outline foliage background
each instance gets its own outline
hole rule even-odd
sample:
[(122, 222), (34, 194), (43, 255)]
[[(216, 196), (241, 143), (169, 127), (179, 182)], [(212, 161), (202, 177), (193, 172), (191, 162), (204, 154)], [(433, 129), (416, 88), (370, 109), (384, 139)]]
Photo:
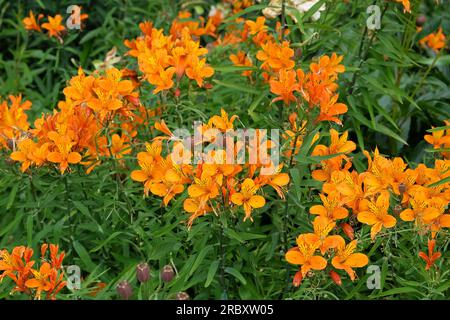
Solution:
[[(437, 273), (426, 273), (417, 255), (427, 240), (399, 230), (381, 241), (370, 242), (367, 229), (356, 230), (364, 252), (368, 253), (371, 264), (379, 265), (382, 271), (382, 289), (367, 290), (365, 271), (359, 271), (360, 280), (353, 283), (346, 279), (342, 287), (337, 287), (325, 274), (306, 280), (298, 290), (289, 284), (294, 270), (283, 259), (285, 249), (293, 245), (297, 234), (311, 228), (308, 208), (318, 201), (311, 189), (318, 184), (308, 174), (308, 163), (301, 163), (291, 171), (294, 186), (288, 195), (288, 211), (283, 201), (273, 198), (256, 217), (254, 223), (242, 221), (242, 216), (205, 217), (197, 221), (189, 232), (183, 222), (187, 216), (181, 214), (183, 197), (179, 197), (165, 210), (157, 198), (142, 198), (142, 188), (128, 177), (135, 164), (133, 156), (126, 159), (128, 167), (120, 169), (108, 162), (88, 176), (81, 171), (62, 176), (48, 168), (24, 175), (2, 155), (0, 170), (0, 248), (23, 244), (37, 248), (43, 242), (58, 243), (67, 254), (65, 265), (76, 264), (83, 268), (83, 289), (76, 292), (65, 291), (61, 298), (93, 298), (86, 294), (91, 286), (99, 280), (108, 284), (95, 298), (105, 299), (116, 298), (115, 286), (120, 280), (129, 279), (135, 286), (135, 298), (145, 298), (148, 291), (152, 298), (170, 298), (180, 291), (186, 291), (194, 298), (266, 299), (289, 298), (317, 299), (429, 298), (442, 299), (448, 296), (450, 284), (448, 255), (445, 251)], [(446, 0), (438, 9), (434, 1), (412, 1), (413, 14), (403, 14), (400, 5), (383, 1), (358, 0), (347, 3), (343, 1), (326, 1), (327, 8), (318, 21), (313, 22), (305, 16), (296, 24), (288, 17), (291, 44), (302, 49), (298, 62), (307, 65), (314, 57), (333, 52), (344, 55), (347, 71), (340, 79), (340, 97), (350, 107), (342, 122), (360, 149), (373, 150), (377, 145), (388, 156), (403, 156), (412, 166), (423, 159), (430, 164), (435, 157), (423, 139), (426, 130), (450, 117), (450, 55), (444, 52), (416, 93), (412, 95), (434, 57), (430, 50), (418, 47), (418, 39), (442, 26), (445, 34), (450, 34), (450, 4)], [(52, 15), (59, 13), (66, 17), (65, 9), (74, 1), (0, 1), (0, 97), (19, 92), (33, 103), (30, 119), (55, 108), (66, 83), (79, 67), (93, 70), (95, 60), (102, 61), (109, 50), (116, 45), (121, 55), (125, 52), (123, 41), (139, 35), (138, 22), (152, 20), (156, 27), (167, 28), (180, 9), (189, 9), (198, 14), (207, 13), (215, 1), (134, 1), (77, 1), (89, 16), (85, 30), (69, 32), (62, 44), (41, 34), (28, 33), (20, 23), (30, 10)], [(186, 126), (194, 120), (207, 118), (224, 107), (229, 114), (238, 114), (242, 123), (255, 128), (270, 128), (279, 126), (279, 114), (270, 103), (271, 98), (267, 86), (241, 85), (242, 79), (224, 58), (233, 52), (231, 48), (219, 47), (211, 51), (207, 59), (216, 69), (214, 88), (204, 95), (182, 90), (181, 104), (176, 106), (176, 112), (163, 116), (166, 122)], [(370, 41), (371, 33), (363, 37), (367, 17), (366, 8), (373, 3), (388, 7), (382, 21), (382, 27)], [(135, 266), (141, 261), (148, 261), (152, 269), (152, 280), (147, 288), (139, 287), (135, 279)], [(159, 270), (170, 262), (178, 271), (177, 279), (163, 286), (159, 278)], [(428, 16), (422, 33), (416, 34), (415, 19), (419, 12)], [(359, 152), (353, 156), (356, 169), (366, 168), (365, 157)], [(158, 102), (148, 89), (142, 100), (152, 109)], [(0, 284), (0, 298), (9, 297), (7, 280)], [(247, 17), (257, 17), (261, 6), (248, 9)], [(125, 57), (117, 66), (126, 67), (134, 62)], [(284, 225), (283, 215), (288, 217), (289, 225)], [(225, 268), (219, 268), (219, 261), (223, 262)]]

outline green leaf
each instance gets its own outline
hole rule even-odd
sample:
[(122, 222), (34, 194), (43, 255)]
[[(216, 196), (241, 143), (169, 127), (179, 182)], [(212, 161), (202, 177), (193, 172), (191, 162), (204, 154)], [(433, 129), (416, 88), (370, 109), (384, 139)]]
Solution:
[(206, 281), (204, 286), (207, 287), (210, 285), (213, 280), (216, 273), (218, 269), (219, 265), (219, 261), (214, 261), (210, 266), (208, 271)]
[(243, 276), (239, 271), (234, 268), (230, 267), (226, 267), (228, 268), (225, 268), (225, 272), (230, 274), (234, 276), (237, 279), (244, 285), (248, 284), (247, 283), (247, 282)]
[(89, 251), (89, 253), (93, 253), (100, 250), (102, 248), (108, 243), (115, 238), (120, 235), (124, 233), (125, 232), (118, 231), (116, 232), (115, 232), (108, 237), (97, 246)]
[(249, 70), (257, 70), (257, 68), (253, 66), (240, 66), (229, 65), (225, 66), (212, 66), (215, 71), (222, 73), (241, 72)]
[(205, 258), (206, 256), (212, 248), (211, 246), (208, 246), (200, 250), (200, 252), (194, 262), (188, 274), (188, 277), (190, 277), (198, 268)]
[(430, 188), (439, 186), (443, 184), (450, 183), (450, 176), (448, 177), (447, 177), (431, 184), (430, 184), (426, 186)]
[(406, 293), (420, 293), (420, 291), (414, 288), (410, 287), (398, 287), (400, 288), (396, 288), (388, 290), (377, 295), (376, 298), (380, 298), (383, 297), (396, 295)]
[(258, 95), (262, 92), (257, 90), (256, 90), (251, 87), (245, 86), (227, 82), (221, 81), (214, 79), (213, 82), (214, 82), (220, 86), (221, 86), (236, 90), (237, 91)]
[(13, 204), (17, 193), (20, 185), (19, 183), (15, 183), (8, 197), (8, 200), (6, 208), (8, 211), (12, 206)]
[(84, 247), (84, 246), (79, 243), (78, 241), (74, 241), (73, 243), (73, 247), (77, 253), (84, 265), (86, 270), (90, 272), (92, 272), (95, 268), (96, 266), (91, 259), (87, 251)]

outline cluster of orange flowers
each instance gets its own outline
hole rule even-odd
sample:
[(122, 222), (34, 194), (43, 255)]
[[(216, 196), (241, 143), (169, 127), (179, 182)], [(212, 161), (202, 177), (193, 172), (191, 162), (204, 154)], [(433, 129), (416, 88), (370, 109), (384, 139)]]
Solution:
[(443, 48), (445, 47), (446, 43), (446, 37), (444, 33), (443, 32), (442, 27), (439, 27), (438, 31), (434, 33), (432, 33), (426, 36), (419, 41), (420, 45), (425, 46), (427, 46), (437, 53)]
[[(38, 32), (42, 32), (42, 28), (43, 29), (47, 30), (48, 36), (57, 38), (62, 44), (62, 34), (67, 30), (62, 23), (63, 17), (58, 14), (53, 17), (49, 15), (47, 18), (49, 22), (42, 23), (40, 26), (39, 22), (44, 16), (43, 14), (39, 14), (36, 18), (36, 16), (30, 9), (29, 16), (23, 19), (22, 22), (26, 30), (33, 30)], [(88, 14), (82, 12), (79, 16), (80, 23), (88, 18)], [(75, 21), (71, 22), (75, 24)]]
[[(202, 48), (199, 41), (193, 38), (193, 34), (201, 34), (205, 32), (204, 28), (199, 28), (188, 25), (175, 20), (171, 29), (171, 35), (164, 35), (163, 30), (154, 28), (151, 22), (140, 23), (140, 28), (143, 35), (132, 41), (125, 40), (125, 45), (131, 49), (128, 53), (129, 55), (137, 58), (140, 71), (142, 71), (146, 80), (151, 84), (156, 86), (153, 92), (155, 94), (161, 91), (171, 89), (174, 85), (173, 75), (176, 76), (177, 89), (180, 81), (184, 74), (190, 79), (195, 80), (198, 86), (202, 88), (204, 79), (212, 76), (214, 72), (213, 68), (207, 65), (204, 57), (208, 52), (207, 48)], [(180, 13), (181, 18), (188, 15), (184, 13)]]
[[(38, 269), (36, 261), (32, 260), (33, 256), (33, 249), (23, 246), (16, 246), (10, 253), (6, 250), (0, 250), (0, 281), (7, 277), (13, 280), (16, 286), (13, 288), (12, 293), (16, 292), (20, 292), (31, 295), (36, 299), (41, 299), (42, 293), (45, 293), (47, 299), (56, 299), (56, 294), (67, 285), (63, 279), (64, 275), (62, 268), (62, 264), (65, 254), (64, 252), (59, 253), (59, 246), (52, 244), (43, 244), (41, 247), (41, 263)], [(49, 247), (50, 251), (49, 258), (46, 258)]]
[(425, 141), (432, 145), (434, 149), (440, 152), (442, 156), (446, 159), (450, 159), (450, 119), (445, 121), (445, 128), (441, 129), (442, 128), (433, 128), (431, 134), (432, 135), (425, 135), (424, 137)]
[[(288, 262), (301, 265), (303, 277), (310, 269), (321, 270), (326, 267), (325, 261), (314, 256), (315, 250), (321, 248), (321, 254), (334, 252), (338, 257), (344, 248), (343, 239), (337, 233), (342, 230), (350, 240), (348, 255), (340, 259), (341, 266), (333, 257), (332, 264), (337, 269), (344, 269), (354, 280), (354, 275), (350, 268), (367, 265), (367, 259), (360, 254), (356, 257), (351, 255), (356, 245), (353, 229), (349, 223), (344, 222), (337, 226), (337, 221), (349, 218), (352, 222), (356, 220), (371, 227), (371, 237), (372, 241), (381, 231), (395, 227), (399, 219), (408, 222), (414, 222), (415, 229), (421, 234), (431, 233), (429, 245), (430, 255), (427, 260), (427, 270), (430, 266), (433, 255), (433, 263), (439, 256), (433, 253), (436, 236), (441, 228), (450, 228), (450, 214), (444, 213), (450, 201), (450, 183), (442, 181), (450, 176), (450, 160), (436, 160), (433, 169), (420, 164), (414, 169), (409, 168), (401, 158), (388, 159), (375, 150), (372, 158), (366, 150), (364, 153), (368, 159), (368, 169), (364, 172), (350, 171), (352, 164), (348, 154), (356, 149), (356, 144), (348, 140), (348, 132), (343, 133), (341, 137), (337, 131), (330, 129), (330, 145), (317, 145), (312, 152), (312, 156), (333, 156), (321, 162), (320, 167), (312, 172), (312, 178), (324, 182), (320, 196), (322, 204), (310, 207), (310, 213), (317, 216), (313, 223), (315, 237), (311, 235), (300, 235), (297, 241), (298, 246), (285, 254)], [(441, 142), (437, 140), (444, 135), (437, 131), (437, 136), (426, 136), (426, 139), (434, 142), (440, 146)], [(299, 285), (298, 275), (294, 282)], [(422, 259), (428, 256), (421, 252)], [(334, 230), (336, 234), (328, 235)], [(442, 143), (446, 143), (444, 138)]]
[[(209, 147), (214, 149), (205, 152), (193, 153), (190, 148), (185, 148), (186, 143), (190, 146), (193, 142), (194, 137), (187, 137), (184, 143), (170, 131), (164, 121), (155, 123), (155, 128), (166, 135), (154, 138), (152, 143), (146, 143), (146, 151), (138, 153), (137, 158), (140, 169), (131, 172), (131, 179), (143, 183), (145, 194), (151, 193), (164, 198), (163, 202), (166, 206), (174, 196), (183, 192), (187, 185), (188, 197), (184, 202), (184, 210), (190, 214), (188, 222), (189, 227), (196, 218), (210, 212), (217, 214), (224, 210), (220, 208), (232, 206), (243, 207), (245, 215), (244, 220), (248, 219), (252, 220), (251, 214), (253, 209), (260, 208), (265, 205), (265, 198), (257, 193), (263, 187), (268, 185), (275, 189), (279, 196), (284, 198), (283, 187), (289, 183), (289, 176), (285, 173), (281, 173), (282, 165), (276, 165), (262, 153), (254, 163), (236, 164), (237, 155), (246, 150), (245, 144), (238, 142), (234, 144), (233, 140), (225, 139), (228, 146), (225, 151), (223, 144), (223, 135), (229, 130), (233, 130), (236, 116), (229, 117), (223, 109), (220, 116), (216, 115), (210, 118), (208, 122), (195, 128), (200, 135), (202, 143), (207, 143)], [(265, 148), (270, 149), (272, 142), (262, 132), (256, 131), (256, 149)], [(173, 143), (172, 149), (164, 158), (161, 154), (162, 150), (162, 139)], [(189, 160), (194, 156), (200, 160), (194, 165), (190, 164)], [(273, 169), (271, 174), (262, 171), (262, 168)], [(226, 150), (233, 150), (231, 160)], [(234, 147), (230, 148), (231, 143)]]
[[(339, 73), (343, 73), (346, 69), (341, 63), (343, 57), (334, 53), (330, 56), (325, 55), (319, 58), (317, 62), (311, 63), (309, 72), (305, 72), (301, 69), (294, 70), (295, 64), (294, 58), (295, 54), (288, 41), (277, 41), (268, 31), (264, 17), (258, 17), (255, 21), (249, 20), (245, 21), (244, 29), (241, 34), (243, 40), (250, 36), (259, 49), (256, 55), (256, 59), (262, 62), (260, 68), (265, 71), (261, 75), (270, 85), (270, 91), (277, 96), (271, 102), (282, 101), (288, 107), (292, 102), (302, 105), (301, 101), (294, 93), (298, 93), (307, 105), (307, 111), (311, 111), (314, 107), (319, 107), (320, 111), (315, 121), (330, 121), (341, 124), (338, 116), (347, 112), (347, 105), (337, 102), (338, 98), (336, 81)], [(230, 59), (235, 66), (252, 67), (252, 59), (244, 51), (239, 51), (235, 54), (231, 54)], [(251, 77), (252, 70), (242, 72), (243, 76)], [(280, 30), (278, 34), (289, 32)], [(280, 29), (279, 23), (276, 29)]]
[(17, 142), (21, 137), (26, 136), (29, 128), (29, 124), (27, 115), (25, 111), (30, 109), (32, 103), (26, 100), (22, 101), (22, 95), (16, 96), (10, 95), (9, 98), (10, 103), (6, 100), (0, 101), (0, 148), (14, 148)]
[[(17, 102), (6, 112), (2, 113), (2, 118), (5, 118), (5, 128), (3, 132), (8, 139), (7, 144), (12, 150), (11, 159), (22, 163), (21, 170), (25, 171), (31, 166), (37, 167), (50, 163), (57, 164), (62, 174), (66, 171), (70, 164), (80, 163), (86, 166), (88, 173), (101, 162), (101, 157), (112, 157), (119, 159), (131, 152), (129, 145), (130, 140), (137, 134), (136, 127), (146, 123), (153, 113), (140, 104), (137, 92), (134, 91), (136, 85), (130, 80), (123, 78), (128, 74), (127, 70), (121, 71), (114, 68), (106, 70), (105, 74), (93, 74), (87, 76), (80, 67), (78, 74), (70, 80), (69, 86), (64, 89), (65, 101), (60, 101), (58, 105), (59, 110), (55, 110), (52, 114), (45, 114), (34, 122), (34, 128), (27, 129), (26, 119), (21, 110), (29, 107), (30, 103), (24, 103), (20, 109)], [(13, 112), (17, 119), (8, 120), (8, 115)]]

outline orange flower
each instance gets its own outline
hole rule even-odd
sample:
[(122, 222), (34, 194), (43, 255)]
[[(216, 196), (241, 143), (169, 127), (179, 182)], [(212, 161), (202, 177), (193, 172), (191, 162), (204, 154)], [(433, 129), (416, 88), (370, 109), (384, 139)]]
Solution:
[(135, 181), (144, 183), (144, 192), (147, 196), (149, 191), (152, 184), (158, 182), (162, 180), (162, 174), (160, 168), (154, 160), (155, 160), (154, 156), (148, 152), (140, 152), (137, 156), (138, 162), (141, 169), (139, 170), (135, 170), (131, 172), (131, 178)]
[(437, 53), (443, 48), (445, 47), (446, 41), (446, 37), (444, 33), (443, 32), (442, 27), (439, 27), (438, 31), (436, 33), (432, 33), (428, 35), (419, 41), (419, 43), (423, 46), (427, 46)]
[(211, 77), (214, 73), (214, 69), (209, 66), (205, 65), (206, 63), (206, 58), (200, 60), (196, 57), (191, 60), (194, 60), (189, 63), (190, 66), (186, 68), (186, 73), (187, 77), (196, 81), (199, 87), (203, 87), (203, 79), (206, 78)]
[(319, 250), (323, 256), (329, 249), (335, 248), (338, 244), (342, 236), (337, 235), (333, 235), (329, 236), (328, 234), (333, 230), (336, 225), (335, 221), (329, 220), (327, 217), (319, 216), (314, 219), (313, 224), (314, 233), (308, 233), (308, 235), (311, 235), (310, 239), (312, 242), (315, 235), (316, 240), (319, 245)]
[(117, 159), (122, 159), (124, 155), (130, 154), (131, 153), (131, 149), (127, 142), (128, 138), (125, 136), (120, 136), (117, 134), (113, 134), (111, 138), (111, 146), (108, 153), (109, 153)]
[(328, 147), (321, 144), (316, 146), (312, 152), (312, 156), (326, 156), (337, 155), (329, 159), (321, 161), (322, 169), (315, 170), (312, 172), (312, 176), (315, 180), (324, 181), (329, 181), (333, 173), (340, 170), (345, 159), (346, 163), (343, 170), (348, 170), (351, 165), (349, 158), (345, 155), (355, 150), (357, 145), (352, 141), (348, 141), (348, 132), (346, 131), (339, 137), (339, 132), (334, 129), (330, 129), (330, 144)]
[(319, 195), (322, 201), (323, 205), (315, 205), (310, 208), (310, 213), (324, 217), (333, 221), (343, 219), (348, 216), (348, 209), (344, 208), (341, 199), (337, 193), (332, 193), (327, 196), (323, 194)]
[(419, 252), (419, 257), (423, 259), (426, 263), (426, 265), (425, 270), (429, 270), (441, 256), (441, 252), (434, 252), (435, 244), (435, 240), (433, 239), (429, 239), (428, 242), (428, 256), (427, 254), (423, 252)]
[(244, 221), (249, 218), (252, 222), (253, 220), (251, 216), (252, 209), (257, 208), (262, 208), (265, 204), (265, 198), (259, 195), (255, 195), (257, 188), (253, 180), (248, 178), (242, 183), (240, 192), (234, 193), (231, 197), (231, 201), (235, 204), (239, 206), (244, 206), (245, 216)]
[(222, 108), (221, 109), (221, 116), (215, 115), (209, 119), (211, 120), (208, 121), (208, 125), (213, 126), (223, 132), (225, 132), (230, 129), (233, 129), (234, 126), (233, 123), (238, 116), (234, 115), (229, 118), (229, 117), (226, 111)]
[(250, 31), (249, 30), (250, 35), (254, 35), (262, 31), (266, 31), (267, 30), (267, 26), (265, 26), (265, 17), (259, 16), (255, 21), (248, 20), (244, 23), (249, 27)]
[(368, 257), (361, 253), (353, 253), (356, 249), (357, 245), (357, 240), (353, 240), (346, 246), (344, 239), (340, 238), (339, 244), (337, 246), (337, 251), (335, 255), (332, 260), (332, 265), (337, 269), (345, 270), (350, 277), (353, 282), (356, 274), (353, 268), (363, 267), (368, 264)]
[(296, 72), (293, 70), (280, 69), (278, 76), (278, 79), (273, 79), (269, 81), (270, 85), (270, 91), (279, 96), (272, 100), (272, 104), (277, 101), (282, 100), (287, 107), (291, 101), (294, 102), (297, 100), (293, 93), (294, 91), (298, 90), (298, 85), (296, 81)]
[(60, 39), (60, 33), (65, 30), (65, 27), (61, 24), (62, 20), (63, 19), (61, 15), (58, 14), (54, 17), (48, 16), (48, 22), (41, 25), (42, 28), (47, 30), (50, 37), (55, 37)]
[(165, 70), (161, 69), (160, 68), (159, 72), (152, 74), (147, 77), (147, 80), (152, 84), (156, 86), (157, 87), (153, 90), (153, 94), (157, 94), (158, 92), (172, 88), (174, 83), (172, 79), (176, 69), (172, 67), (170, 67)]
[(388, 214), (389, 202), (389, 191), (383, 191), (378, 197), (375, 202), (370, 201), (365, 199), (361, 202), (362, 211), (358, 213), (357, 218), (360, 222), (367, 224), (371, 226), (371, 236), (372, 240), (375, 239), (376, 235), (380, 232), (383, 227), (388, 228), (393, 228), (396, 224), (396, 219), (392, 216)]
[(302, 279), (311, 270), (322, 270), (326, 268), (327, 262), (324, 258), (320, 256), (314, 255), (320, 244), (317, 241), (317, 237), (313, 234), (300, 234), (297, 239), (297, 246), (291, 249), (286, 253), (285, 257), (288, 262), (295, 265), (301, 265), (301, 269)]
[(191, 214), (188, 220), (188, 228), (190, 228), (195, 219), (207, 213), (212, 211), (212, 209), (207, 203), (203, 202), (202, 202), (200, 198), (187, 198), (183, 203), (183, 207), (185, 211)]
[(41, 265), (39, 271), (35, 270), (32, 270), (32, 271), (34, 278), (27, 280), (25, 284), (27, 288), (32, 288), (37, 290), (36, 295), (36, 296), (39, 300), (41, 297), (41, 292), (44, 291), (48, 291), (52, 288), (51, 283), (49, 280), (50, 275), (52, 271), (51, 265), (49, 263), (45, 262)]
[(205, 202), (211, 199), (213, 199), (219, 195), (219, 187), (217, 183), (213, 178), (209, 177), (203, 173), (200, 179), (194, 177), (194, 183), (188, 189), (188, 193), (191, 198), (199, 198), (203, 201), (200, 202)]
[(255, 180), (255, 184), (259, 187), (261, 187), (265, 185), (268, 185), (272, 187), (277, 193), (280, 198), (283, 199), (285, 198), (284, 194), (285, 190), (285, 188), (289, 183), (290, 179), (288, 174), (286, 173), (280, 173), (282, 166), (281, 164), (277, 169), (275, 174), (271, 175), (262, 175), (258, 176)]
[(33, 161), (33, 157), (32, 155), (36, 147), (36, 144), (30, 139), (26, 139), (18, 143), (18, 147), (19, 151), (15, 151), (11, 153), (10, 158), (15, 161), (19, 161), (22, 163), (21, 167), (21, 171), (24, 172), (30, 167)]
[(437, 208), (429, 206), (430, 200), (424, 188), (420, 188), (415, 191), (409, 201), (411, 205), (412, 209), (410, 208), (403, 210), (400, 214), (400, 218), (404, 221), (415, 221), (418, 226), (421, 227), (425, 224), (428, 224), (439, 216), (441, 214)]
[(266, 44), (262, 44), (261, 47), (262, 50), (258, 51), (256, 57), (258, 60), (263, 61), (261, 68), (265, 68), (270, 67), (275, 72), (277, 72), (281, 69), (292, 69), (296, 63), (291, 59), (294, 55), (294, 51), (289, 47), (289, 43), (285, 40), (281, 45), (273, 41), (268, 41)]
[(69, 164), (76, 164), (80, 162), (82, 158), (78, 152), (72, 152), (71, 150), (74, 143), (69, 137), (65, 135), (61, 135), (54, 131), (48, 132), (48, 138), (54, 142), (56, 146), (56, 151), (50, 152), (47, 156), (47, 160), (51, 162), (59, 163), (61, 174), (63, 174), (67, 168)]
[(346, 113), (348, 109), (346, 105), (342, 103), (337, 103), (338, 95), (339, 94), (336, 94), (329, 100), (320, 103), (320, 113), (316, 120), (317, 122), (324, 121), (331, 121), (336, 123), (340, 125), (342, 125), (342, 121), (338, 118), (335, 116), (340, 115)]
[(26, 30), (34, 30), (40, 32), (41, 30), (40, 25), (39, 27), (38, 21), (44, 16), (41, 14), (39, 14), (38, 19), (36, 22), (36, 18), (32, 11), (30, 9), (29, 14), (30, 15), (22, 20)]
[[(253, 66), (252, 61), (245, 52), (241, 51), (240, 51), (236, 53), (238, 54), (231, 54), (229, 57), (235, 66), (251, 67)], [(250, 77), (253, 71), (251, 70), (247, 70), (242, 72), (242, 76), (245, 76)]]
[[(434, 149), (438, 149), (443, 147), (446, 145), (450, 145), (450, 134), (450, 130), (449, 130), (441, 129), (443, 130), (432, 131), (431, 135), (425, 135), (424, 137), (425, 141), (432, 145), (433, 145)], [(450, 121), (445, 121), (445, 126), (450, 126)]]

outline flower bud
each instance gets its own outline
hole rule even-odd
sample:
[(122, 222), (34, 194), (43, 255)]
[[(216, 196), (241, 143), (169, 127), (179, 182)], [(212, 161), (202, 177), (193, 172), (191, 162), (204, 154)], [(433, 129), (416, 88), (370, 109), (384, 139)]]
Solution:
[(402, 206), (398, 204), (394, 206), (394, 210), (393, 210), (395, 215), (400, 215), (400, 214), (403, 210)]
[(177, 300), (190, 300), (190, 298), (189, 294), (188, 294), (185, 292), (179, 292), (178, 294), (177, 292), (176, 299)]
[(299, 271), (294, 275), (293, 282), (293, 286), (295, 287), (299, 287), (302, 281), (303, 277), (301, 271)]
[(179, 97), (181, 93), (181, 90), (178, 88), (176, 88), (175, 93), (174, 92), (175, 97)]
[(354, 239), (354, 231), (352, 227), (347, 223), (342, 223), (341, 226), (342, 229), (349, 239), (352, 240)]
[(401, 183), (400, 183), (398, 188), (401, 195), (403, 195), (406, 191), (407, 187), (403, 182)]
[(135, 106), (139, 106), (140, 102), (139, 97), (134, 96), (130, 95), (128, 95), (127, 94), (126, 99)]
[(174, 279), (175, 273), (173, 267), (170, 265), (166, 265), (163, 268), (162, 272), (161, 270), (161, 278), (165, 283), (172, 281), (173, 277)]
[(143, 263), (138, 264), (136, 268), (136, 273), (138, 281), (142, 283), (147, 282), (150, 278), (150, 269), (148, 264), (143, 262)]
[(11, 150), (15, 150), (15, 146), (16, 144), (14, 139), (7, 139), (6, 144), (7, 142), (7, 147)]
[(342, 281), (338, 273), (333, 270), (329, 272), (329, 274), (331, 278), (336, 285), (340, 286), (342, 285)]
[(416, 26), (420, 27), (424, 25), (425, 24), (427, 20), (425, 15), (419, 15), (416, 20)]
[(121, 281), (118, 285), (116, 289), (117, 292), (121, 298), (127, 300), (131, 297), (133, 292), (132, 289), (131, 285), (127, 282), (129, 281)]

